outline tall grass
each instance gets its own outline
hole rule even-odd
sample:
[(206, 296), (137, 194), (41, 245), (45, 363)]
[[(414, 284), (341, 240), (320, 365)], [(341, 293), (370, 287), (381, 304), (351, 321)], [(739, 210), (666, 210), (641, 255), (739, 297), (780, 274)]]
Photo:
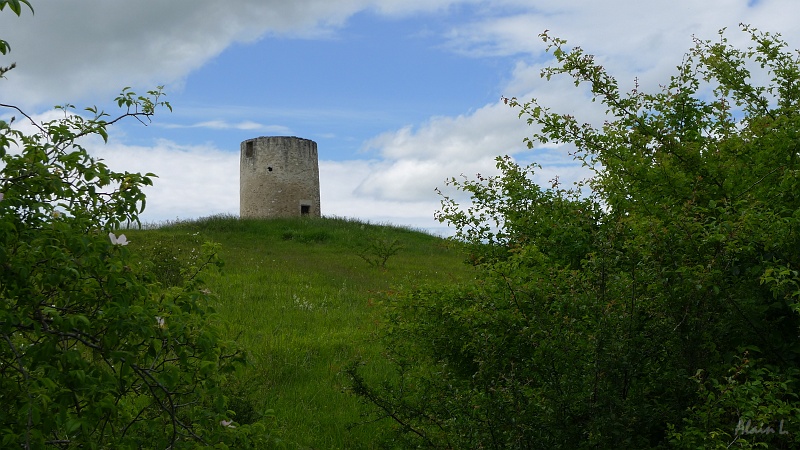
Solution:
[[(385, 423), (362, 424), (363, 406), (347, 392), (342, 370), (355, 359), (370, 360), (374, 378), (390, 377), (389, 367), (380, 365), (382, 349), (375, 336), (379, 322), (373, 306), (387, 290), (429, 283), (458, 282), (471, 276), (459, 250), (443, 239), (413, 230), (336, 218), (256, 220), (217, 216), (194, 221), (169, 223), (153, 229), (128, 232), (133, 250), (156, 255), (167, 262), (171, 257), (178, 264), (194, 255), (203, 239), (222, 243), (223, 271), (209, 277), (208, 287), (215, 294), (220, 324), (227, 334), (249, 352), (251, 364), (232, 378), (230, 384), (232, 406), (242, 423), (274, 411), (278, 428), (292, 448), (371, 448)], [(385, 267), (367, 263), (364, 254), (374, 250), (374, 242), (395, 242), (399, 251), (385, 260)]]

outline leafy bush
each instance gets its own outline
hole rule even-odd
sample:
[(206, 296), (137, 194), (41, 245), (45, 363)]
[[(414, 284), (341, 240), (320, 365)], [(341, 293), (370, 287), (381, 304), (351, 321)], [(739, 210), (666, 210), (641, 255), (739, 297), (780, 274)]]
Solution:
[[(224, 387), (228, 374), (245, 359), (232, 343), (222, 340), (213, 320), (208, 291), (203, 288), (203, 273), (218, 265), (218, 246), (206, 243), (180, 274), (159, 279), (164, 265), (158, 253), (150, 265), (143, 267), (128, 248), (128, 240), (117, 230), (123, 222), (137, 223), (146, 199), (141, 187), (152, 184), (152, 175), (113, 171), (89, 154), (82, 144), (89, 137), (107, 138), (107, 126), (125, 118), (148, 120), (158, 107), (169, 107), (160, 88), (140, 97), (126, 88), (115, 101), (124, 110), (116, 119), (95, 108), (87, 108), (88, 117), (77, 113), (72, 105), (60, 107), (64, 117), (39, 124), (13, 105), (0, 105), (18, 113), (37, 130), (29, 135), (16, 128), (16, 120), (0, 121), (0, 358), (0, 441), (3, 448), (184, 448), (265, 445), (272, 439), (264, 423), (236, 426), (227, 409)], [(21, 14), (20, 0), (0, 1), (0, 7)], [(6, 54), (8, 43), (0, 40), (0, 53)]]
[(133, 243), (136, 254), (140, 259), (139, 264), (144, 272), (153, 275), (156, 281), (165, 287), (180, 286), (195, 276), (194, 272), (201, 260), (203, 241), (199, 232), (189, 233), (184, 237), (178, 237), (171, 233), (161, 233), (156, 230), (152, 230), (146, 235), (140, 235), (144, 242)]
[(378, 268), (385, 269), (388, 259), (400, 252), (403, 248), (398, 239), (390, 239), (382, 237), (374, 237), (370, 238), (365, 238), (365, 242), (361, 246), (358, 252), (359, 257), (363, 259), (370, 266)]
[[(608, 110), (605, 122), (598, 126), (581, 122), (573, 115), (554, 112), (539, 103), (505, 99), (537, 130), (527, 143), (571, 144), (575, 158), (591, 168), (594, 177), (573, 189), (539, 187), (530, 180), (538, 166), (521, 167), (508, 157), (497, 159), (500, 176), (449, 181), (473, 198), (465, 208), (445, 196), (438, 218), (455, 226), (457, 239), (469, 246), (469, 261), (481, 271), (474, 285), (431, 287), (402, 293), (386, 301), (384, 338), (399, 376), (381, 383), (364, 379), (356, 365), (350, 371), (353, 391), (375, 407), (375, 416), (395, 422), (398, 444), (436, 448), (648, 448), (740, 445), (794, 447), (796, 436), (747, 433), (756, 427), (783, 422), (783, 430), (800, 430), (796, 409), (800, 281), (800, 213), (797, 131), (800, 127), (800, 62), (779, 37), (742, 26), (755, 44), (743, 51), (729, 45), (723, 32), (719, 43), (698, 40), (674, 76), (659, 92), (620, 92), (616, 80), (579, 48), (567, 48), (564, 40), (542, 35), (559, 64), (541, 72), (544, 78), (567, 74)], [(748, 349), (749, 363), (736, 359)], [(767, 72), (750, 75), (751, 66)]]
[(762, 367), (745, 352), (742, 357), (737, 357), (728, 374), (720, 379), (706, 379), (701, 369), (693, 378), (698, 385), (700, 401), (689, 409), (689, 414), (684, 419), (681, 427), (670, 426), (670, 440), (675, 448), (689, 449), (704, 448), (726, 449), (733, 448), (796, 448), (800, 441), (800, 435), (795, 427), (800, 421), (800, 409), (798, 405), (797, 384), (800, 374), (796, 368), (787, 369), (785, 374), (776, 373), (774, 368)]

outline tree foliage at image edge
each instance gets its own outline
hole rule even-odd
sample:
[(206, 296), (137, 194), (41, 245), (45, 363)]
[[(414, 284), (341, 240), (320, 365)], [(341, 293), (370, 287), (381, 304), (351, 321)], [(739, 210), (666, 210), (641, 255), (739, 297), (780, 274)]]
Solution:
[[(275, 444), (263, 423), (241, 425), (226, 407), (225, 379), (245, 359), (241, 351), (219, 337), (210, 303), (211, 294), (203, 285), (203, 272), (220, 264), (215, 244), (204, 244), (202, 255), (182, 273), (183, 281), (171, 287), (160, 282), (157, 274), (126, 247), (127, 241), (117, 230), (122, 223), (136, 224), (145, 204), (144, 186), (152, 185), (152, 175), (113, 171), (89, 153), (83, 144), (108, 140), (107, 127), (128, 117), (146, 124), (159, 106), (171, 109), (160, 87), (140, 97), (127, 88), (114, 100), (124, 111), (114, 118), (92, 106), (80, 114), (71, 104), (58, 107), (63, 117), (38, 124), (18, 106), (4, 104), (0, 107), (23, 119), (0, 120), (0, 391), (0, 442), (4, 448), (195, 448), (199, 446), (219, 448), (269, 447)], [(18, 16), (29, 3), (24, 0), (7, 0), (0, 3)], [(0, 41), (0, 53), (6, 55), (11, 48), (7, 41)], [(9, 75), (13, 64), (1, 68), (0, 77)], [(32, 134), (19, 130), (32, 127)]]
[[(473, 199), (466, 207), (445, 196), (437, 218), (456, 227), (456, 238), (470, 246), (469, 261), (482, 271), (472, 286), (426, 288), (386, 298), (385, 337), (398, 376), (383, 383), (365, 379), (355, 365), (350, 371), (353, 392), (375, 407), (375, 414), (396, 423), (395, 444), (440, 448), (790, 448), (800, 443), (800, 409), (797, 405), (800, 259), (800, 187), (798, 183), (800, 64), (781, 37), (741, 25), (753, 44), (743, 51), (729, 44), (723, 29), (718, 42), (698, 40), (669, 82), (658, 93), (620, 92), (617, 81), (587, 53), (545, 33), (541, 36), (558, 64), (541, 71), (544, 79), (567, 75), (607, 112), (602, 126), (582, 122), (574, 115), (555, 112), (534, 100), (505, 99), (535, 129), (527, 144), (561, 144), (594, 173), (590, 179), (569, 190), (556, 181), (546, 190), (530, 181), (537, 165), (521, 167), (508, 157), (498, 158), (499, 176), (449, 180)], [(781, 425), (790, 433), (771, 432)]]

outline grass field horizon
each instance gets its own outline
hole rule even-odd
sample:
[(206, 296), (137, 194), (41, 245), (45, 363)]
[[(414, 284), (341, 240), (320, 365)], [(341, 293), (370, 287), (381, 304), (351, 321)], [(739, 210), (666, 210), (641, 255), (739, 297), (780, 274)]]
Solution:
[(472, 277), (462, 251), (452, 241), (417, 230), (339, 218), (241, 219), (234, 216), (214, 216), (197, 220), (170, 222), (137, 230), (126, 230), (133, 252), (143, 252), (155, 261), (164, 277), (172, 269), (190, 264), (199, 254), (203, 241), (221, 243), (222, 270), (207, 276), (207, 288), (214, 294), (216, 314), (227, 338), (234, 340), (249, 353), (251, 363), (230, 380), (231, 406), (242, 424), (274, 413), (275, 426), (289, 448), (371, 448), (388, 423), (366, 423), (362, 416), (368, 410), (348, 391), (343, 369), (356, 361), (369, 361), (365, 375), (380, 380), (392, 376), (392, 369), (383, 363), (381, 343), (375, 338), (381, 319), (376, 306), (390, 298), (389, 292), (431, 284), (464, 282)]

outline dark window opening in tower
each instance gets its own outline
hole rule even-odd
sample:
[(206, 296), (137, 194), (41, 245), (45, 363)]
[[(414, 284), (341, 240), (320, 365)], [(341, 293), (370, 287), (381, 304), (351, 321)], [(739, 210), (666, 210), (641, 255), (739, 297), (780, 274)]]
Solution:
[(301, 205), (301, 215), (309, 215), (310, 213), (310, 205)]
[(254, 146), (253, 141), (247, 141), (245, 144), (245, 156), (251, 159), (254, 155)]
[(274, 169), (270, 166), (266, 168), (269, 170), (267, 171), (272, 172), (273, 170)]

